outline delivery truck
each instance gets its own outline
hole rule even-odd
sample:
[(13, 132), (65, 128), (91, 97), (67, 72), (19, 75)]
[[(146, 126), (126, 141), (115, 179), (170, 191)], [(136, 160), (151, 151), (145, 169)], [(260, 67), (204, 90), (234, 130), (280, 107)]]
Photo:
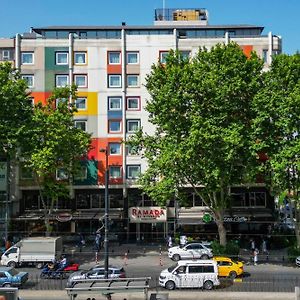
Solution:
[(63, 246), (62, 245), (62, 237), (29, 237), (21, 240), (17, 243), (8, 249), (2, 254), (1, 259), (1, 265), (13, 267), (17, 267), (23, 265), (29, 264), (34, 265), (38, 268), (42, 268), (44, 264), (59, 259), (62, 253)]

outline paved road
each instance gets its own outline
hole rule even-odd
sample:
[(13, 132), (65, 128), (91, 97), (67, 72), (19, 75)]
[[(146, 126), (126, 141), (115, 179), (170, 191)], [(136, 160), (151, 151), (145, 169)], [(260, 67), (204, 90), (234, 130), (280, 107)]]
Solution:
[[(251, 291), (274, 292), (293, 292), (295, 287), (300, 285), (300, 270), (296, 267), (278, 264), (263, 263), (257, 266), (249, 265), (245, 265), (245, 275), (241, 282), (234, 282), (233, 284), (227, 280), (223, 281), (223, 286), (216, 291), (233, 291), (246, 292)], [(156, 288), (160, 271), (174, 264), (167, 256), (165, 251), (160, 257), (158, 249), (138, 252), (131, 248), (126, 260), (122, 251), (117, 250), (110, 254), (110, 265), (123, 266), (126, 271), (128, 277), (151, 277), (151, 287)], [(65, 280), (43, 279), (39, 279), (40, 270), (33, 268), (22, 268), (30, 273), (30, 279), (28, 283), (24, 288), (27, 289), (41, 289), (45, 290), (52, 289), (64, 289), (66, 282)], [(73, 259), (80, 262), (82, 269), (88, 269), (95, 265), (94, 253), (90, 251), (84, 251), (80, 253), (75, 253)], [(103, 254), (99, 253), (100, 264), (103, 263)], [(158, 291), (163, 290), (158, 287)]]

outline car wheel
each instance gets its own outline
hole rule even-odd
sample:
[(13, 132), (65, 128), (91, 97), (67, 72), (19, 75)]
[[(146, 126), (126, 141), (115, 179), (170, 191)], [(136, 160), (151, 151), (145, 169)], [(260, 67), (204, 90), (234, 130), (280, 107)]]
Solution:
[(205, 260), (209, 259), (209, 256), (206, 254), (202, 255), (201, 255), (200, 259)]
[(11, 287), (11, 284), (10, 283), (6, 283), (2, 286), (5, 288), (7, 288)]
[(38, 263), (36, 263), (36, 268), (39, 269), (43, 268), (44, 264), (40, 262)]
[(17, 265), (17, 263), (13, 261), (9, 261), (11, 262), (8, 262), (7, 266), (10, 267), (11, 267), (15, 268)]
[(229, 276), (231, 279), (235, 279), (237, 277), (237, 273), (235, 271), (231, 271), (229, 274)]
[(175, 288), (175, 283), (172, 281), (167, 281), (165, 285), (165, 288), (169, 290), (174, 290)]
[(209, 280), (208, 280), (204, 282), (203, 287), (205, 290), (212, 290), (213, 286), (213, 282)]
[(179, 254), (174, 254), (172, 258), (174, 261), (179, 261), (181, 258)]

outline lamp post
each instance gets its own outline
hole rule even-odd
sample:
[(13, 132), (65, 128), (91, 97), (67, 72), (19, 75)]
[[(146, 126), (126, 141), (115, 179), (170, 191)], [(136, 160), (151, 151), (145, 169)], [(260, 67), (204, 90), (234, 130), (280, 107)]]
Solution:
[(109, 178), (108, 159), (108, 150), (106, 146), (106, 148), (99, 149), (101, 153), (105, 153), (105, 213), (104, 217), (105, 221), (104, 225), (105, 229), (104, 240), (104, 270), (105, 268), (104, 275), (107, 280), (108, 278), (108, 274), (109, 256), (109, 252), (108, 242), (109, 244), (108, 236), (109, 206), (109, 201), (108, 188)]

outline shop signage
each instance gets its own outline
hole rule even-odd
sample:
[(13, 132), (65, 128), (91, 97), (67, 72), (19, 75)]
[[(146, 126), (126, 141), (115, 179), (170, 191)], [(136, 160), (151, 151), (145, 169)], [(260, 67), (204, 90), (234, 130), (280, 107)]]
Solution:
[(0, 191), (6, 191), (7, 187), (7, 163), (5, 162), (0, 162)]
[(57, 215), (56, 216), (56, 220), (60, 222), (67, 222), (71, 220), (72, 219), (72, 215), (69, 213), (61, 213)]
[(202, 218), (202, 219), (204, 223), (208, 223), (212, 222), (213, 218), (211, 215), (212, 214), (206, 213), (205, 213)]
[(243, 223), (248, 221), (248, 218), (244, 216), (228, 216), (224, 217), (223, 221), (226, 223), (230, 222), (237, 223)]
[(167, 214), (166, 209), (160, 207), (156, 207), (152, 206), (154, 207), (133, 207), (129, 208), (129, 214), (130, 222), (135, 223), (151, 223), (166, 222), (167, 218)]

